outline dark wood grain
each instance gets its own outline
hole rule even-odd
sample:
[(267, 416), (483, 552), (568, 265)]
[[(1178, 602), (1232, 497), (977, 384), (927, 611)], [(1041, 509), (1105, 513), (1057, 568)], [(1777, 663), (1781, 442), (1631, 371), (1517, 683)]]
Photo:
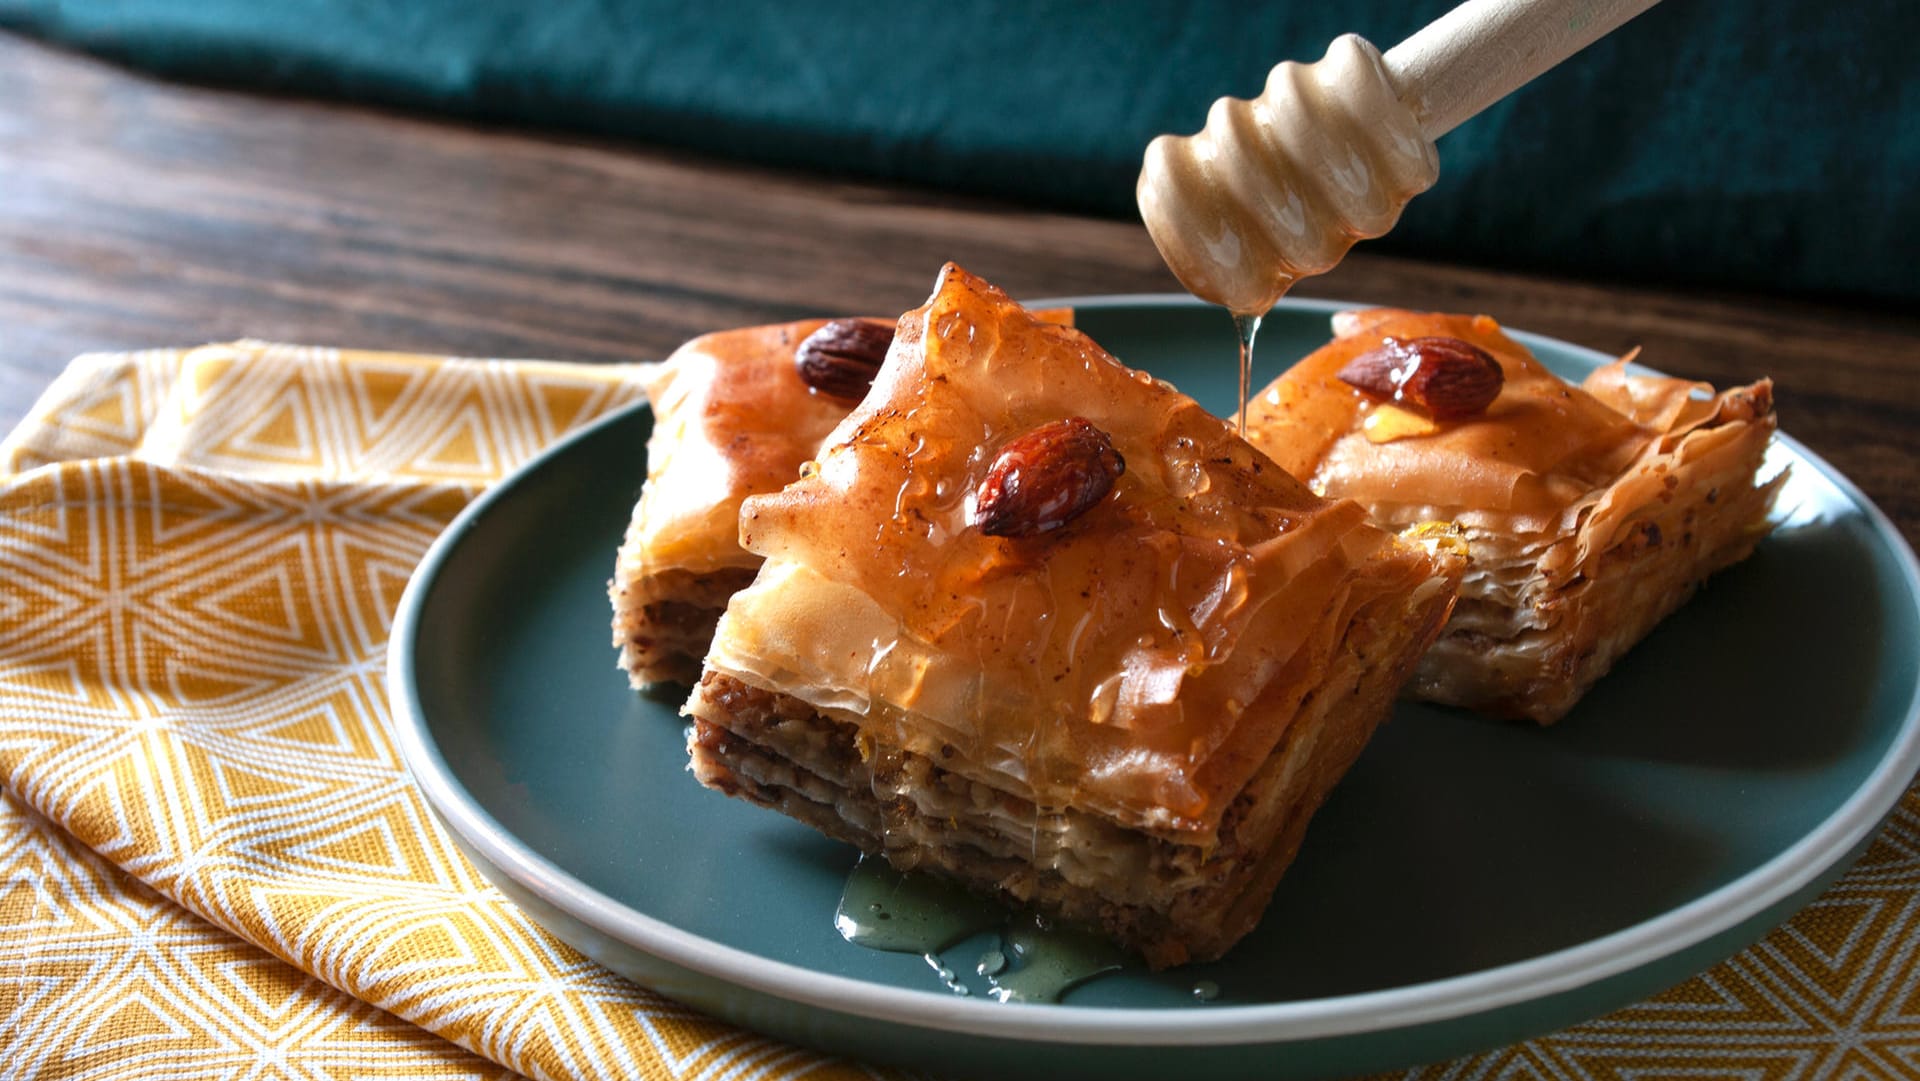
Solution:
[[(485, 129), (355, 109), (156, 83), (98, 63), (0, 34), (0, 428), (11, 428), (68, 357), (83, 351), (180, 344), (241, 337), (482, 355), (594, 359), (655, 357), (703, 330), (802, 315), (900, 311), (921, 301), (940, 262), (952, 258), (1023, 296), (1176, 290), (1139, 225), (1081, 218), (896, 188), (777, 173), (621, 146)], [(1764, 297), (1676, 293), (1358, 255), (1299, 292), (1379, 304), (1487, 312), (1504, 322), (1616, 352), (1640, 345), (1649, 364), (1717, 382), (1767, 373), (1777, 380), (1784, 426), (1856, 480), (1913, 541), (1920, 537), (1920, 319)]]

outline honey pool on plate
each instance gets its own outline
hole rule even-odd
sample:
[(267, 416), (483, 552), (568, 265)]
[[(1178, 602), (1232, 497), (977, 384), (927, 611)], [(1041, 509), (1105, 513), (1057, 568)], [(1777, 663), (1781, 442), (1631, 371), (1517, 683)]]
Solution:
[[(988, 984), (988, 996), (1000, 1002), (1056, 1002), (1069, 990), (1092, 978), (1138, 963), (1104, 940), (1081, 930), (1056, 926), (1032, 913), (1013, 912), (923, 874), (903, 874), (876, 857), (862, 857), (850, 873), (834, 917), (835, 927), (849, 943), (873, 949), (918, 955), (924, 959), (942, 986), (963, 998), (974, 993), (962, 973), (969, 969)], [(956, 967), (948, 956), (966, 957), (970, 952), (976, 956), (970, 966)]]

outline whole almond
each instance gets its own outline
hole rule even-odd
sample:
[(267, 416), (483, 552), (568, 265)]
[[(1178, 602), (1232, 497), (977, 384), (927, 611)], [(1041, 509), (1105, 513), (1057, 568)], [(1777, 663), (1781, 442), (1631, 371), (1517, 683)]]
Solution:
[(827, 322), (801, 342), (795, 353), (795, 365), (801, 380), (813, 390), (841, 399), (856, 401), (864, 397), (879, 370), (894, 337), (894, 328), (884, 324), (848, 319)]
[(1497, 398), (1504, 384), (1504, 372), (1492, 355), (1472, 344), (1453, 337), (1431, 336), (1409, 339), (1385, 338), (1381, 346), (1355, 357), (1336, 374), (1340, 380), (1372, 396), (1392, 401), (1436, 419), (1453, 419), (1480, 414)]
[(1031, 537), (1057, 529), (1076, 518), (1104, 498), (1125, 470), (1124, 458), (1114, 448), (1109, 435), (1082, 417), (1071, 417), (1041, 425), (1005, 444), (976, 491), (972, 522), (989, 536)]

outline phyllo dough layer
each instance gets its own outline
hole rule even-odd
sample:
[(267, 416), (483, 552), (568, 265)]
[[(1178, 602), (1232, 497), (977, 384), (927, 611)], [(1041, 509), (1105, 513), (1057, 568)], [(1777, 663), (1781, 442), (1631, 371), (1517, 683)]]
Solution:
[(647, 479), (620, 548), (610, 592), (614, 610), (613, 636), (623, 666), (636, 686), (659, 682), (694, 682), (718, 617), (732, 594), (749, 583), (761, 560), (737, 543), (738, 510), (747, 495), (779, 490), (819, 448), (820, 440), (846, 415), (851, 403), (813, 392), (795, 373), (794, 351), (825, 319), (713, 332), (685, 343), (654, 371), (646, 387), (655, 422), (648, 443)]
[[(1369, 524), (1358, 505), (1320, 500), (1183, 394), (1116, 361), (1078, 331), (1040, 322), (984, 281), (948, 266), (927, 306), (905, 315), (869, 397), (833, 431), (794, 484), (743, 502), (741, 542), (768, 562), (728, 607), (691, 703), (693, 768), (703, 783), (780, 809), (908, 868), (922, 867), (1105, 930), (1158, 965), (1216, 956), (1252, 927), (1320, 801), (1359, 752), (1448, 611), (1460, 565), (1442, 541), (1408, 544)], [(1058, 528), (1025, 536), (990, 536), (980, 527), (982, 484), (1009, 443), (1074, 416), (1106, 434), (1126, 465), (1109, 492)]]
[[(738, 544), (738, 512), (746, 496), (777, 491), (788, 483), (855, 403), (808, 387), (796, 370), (796, 349), (829, 320), (814, 319), (710, 333), (687, 342), (654, 370), (645, 387), (655, 421), (648, 443), (647, 477), (618, 554), (609, 592), (614, 611), (613, 641), (633, 685), (695, 682), (716, 622), (732, 594), (750, 582), (762, 559)], [(1050, 309), (1035, 313), (1042, 320), (1070, 326), (1072, 309)], [(863, 322), (891, 329), (891, 323), (870, 319)]]
[[(1449, 521), (1465, 532), (1472, 564), (1450, 624), (1417, 671), (1408, 691), (1429, 700), (1548, 723), (1562, 717), (1623, 653), (1683, 602), (1708, 575), (1746, 557), (1767, 530), (1767, 512), (1779, 479), (1760, 480), (1763, 457), (1775, 426), (1769, 381), (1716, 393), (1702, 383), (1627, 374), (1625, 359), (1596, 371), (1579, 387), (1561, 381), (1488, 318), (1375, 309), (1336, 317), (1334, 340), (1293, 367), (1248, 403), (1248, 439), (1329, 498), (1354, 498), (1386, 529)], [(1340, 380), (1342, 368), (1391, 339), (1405, 342), (1427, 337), (1457, 338), (1490, 353), (1504, 371), (1505, 384), (1483, 414), (1435, 422), (1406, 412)]]

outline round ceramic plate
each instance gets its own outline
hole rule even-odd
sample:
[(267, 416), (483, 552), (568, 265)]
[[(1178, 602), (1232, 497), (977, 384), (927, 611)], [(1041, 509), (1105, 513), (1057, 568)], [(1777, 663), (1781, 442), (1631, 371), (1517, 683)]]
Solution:
[[(1320, 813), (1259, 928), (1223, 961), (1154, 975), (1140, 968), (1094, 979), (1053, 1005), (1007, 1004), (950, 993), (919, 956), (873, 952), (841, 940), (832, 917), (856, 853), (778, 815), (700, 788), (686, 772), (678, 695), (636, 695), (614, 665), (605, 582), (642, 479), (650, 414), (634, 409), (575, 435), (473, 504), (425, 558), (402, 604), (390, 651), (392, 692), (402, 751), (431, 804), (484, 873), (556, 935), (639, 982), (736, 1023), (859, 1058), (980, 1077), (1312, 1076), (1384, 1068), (1496, 1045), (1596, 1015), (1686, 978), (1765, 933), (1845, 868), (1920, 765), (1920, 580), (1911, 551), (1859, 491), (1789, 438), (1778, 440), (1773, 464), (1791, 467), (1773, 536), (1642, 642), (1564, 721), (1549, 729), (1486, 721), (1451, 710), (1403, 704)], [(1234, 407), (1233, 334), (1225, 316), (1182, 297), (1074, 300), (1079, 326), (1124, 361), (1167, 378), (1222, 414)], [(1259, 377), (1324, 342), (1332, 304), (1286, 302), (1261, 331)], [(1557, 371), (1577, 378), (1608, 358), (1538, 337), (1523, 337)], [(981, 942), (946, 951), (950, 968), (970, 979)], [(1221, 989), (1211, 1003), (1194, 1000), (1200, 980)]]

